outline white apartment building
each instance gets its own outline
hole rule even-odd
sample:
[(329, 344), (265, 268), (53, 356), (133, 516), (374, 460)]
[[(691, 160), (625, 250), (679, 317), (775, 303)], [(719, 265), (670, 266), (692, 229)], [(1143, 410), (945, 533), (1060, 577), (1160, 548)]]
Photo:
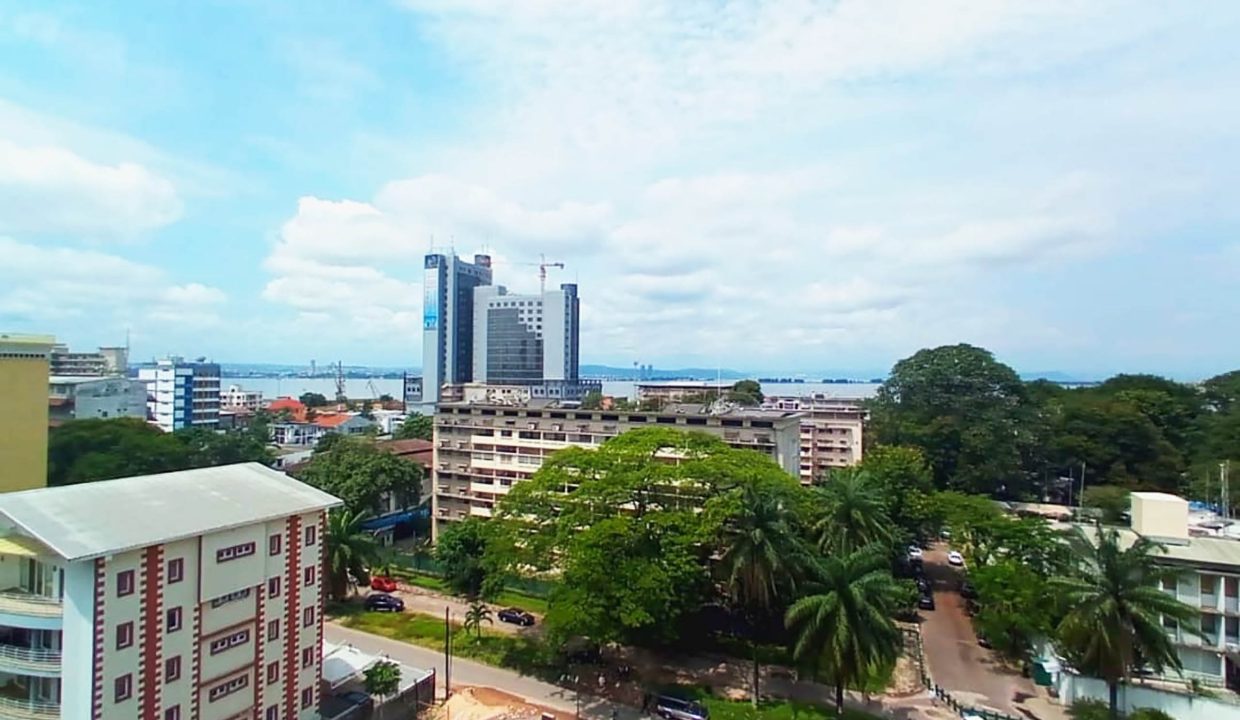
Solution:
[(491, 517), (496, 503), (514, 484), (530, 478), (551, 454), (568, 446), (593, 447), (628, 430), (643, 427), (669, 427), (684, 431), (699, 431), (719, 436), (730, 446), (766, 453), (791, 475), (798, 475), (800, 416), (796, 413), (731, 407), (711, 414), (698, 405), (668, 406), (658, 412), (581, 410), (546, 401), (524, 405), (504, 404), (441, 403), (435, 422), (432, 474), (432, 533), (437, 538), (440, 524), (472, 517)]
[(251, 391), (234, 384), (220, 393), (220, 405), (225, 408), (239, 408), (254, 411), (259, 410), (263, 403), (263, 395), (261, 391)]
[(801, 453), (800, 476), (803, 483), (808, 484), (820, 479), (832, 469), (857, 465), (863, 458), (863, 433), (866, 413), (859, 400), (830, 397), (822, 392), (805, 396), (771, 396), (764, 398), (762, 407), (777, 410), (802, 412), (800, 440)]
[(139, 379), (146, 383), (150, 399), (148, 405), (148, 416), (153, 424), (168, 432), (190, 427), (214, 428), (218, 426), (221, 399), (220, 392), (220, 369), (218, 364), (203, 362), (187, 362), (178, 356), (158, 360), (155, 368), (140, 368)]
[(49, 419), (60, 421), (79, 419), (106, 419), (124, 417), (146, 419), (148, 408), (147, 385), (141, 381), (122, 377), (107, 377), (51, 376), (49, 380)]
[(34, 490), (0, 495), (0, 681), (0, 718), (82, 720), (311, 720), (318, 717), (323, 636), (322, 545), (327, 510), (341, 501), (276, 471), (251, 463)]

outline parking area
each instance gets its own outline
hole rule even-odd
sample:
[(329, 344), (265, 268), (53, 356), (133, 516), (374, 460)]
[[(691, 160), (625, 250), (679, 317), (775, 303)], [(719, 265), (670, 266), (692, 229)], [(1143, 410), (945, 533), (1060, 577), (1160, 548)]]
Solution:
[(957, 590), (963, 571), (948, 564), (946, 547), (939, 546), (924, 552), (925, 572), (933, 587), (936, 610), (922, 610), (922, 631), (924, 650), (929, 671), (935, 682), (946, 689), (959, 701), (1019, 717), (1033, 715), (1024, 703), (1037, 695), (1032, 680), (1021, 676), (1019, 672), (1005, 667), (996, 661), (992, 653), (979, 645), (964, 600)]

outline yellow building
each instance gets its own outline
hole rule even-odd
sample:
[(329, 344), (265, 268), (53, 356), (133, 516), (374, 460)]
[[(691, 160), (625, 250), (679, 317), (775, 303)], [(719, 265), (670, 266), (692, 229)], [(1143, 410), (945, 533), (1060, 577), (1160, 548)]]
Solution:
[(0, 333), (0, 415), (0, 493), (45, 487), (47, 479), (49, 357), (54, 337)]

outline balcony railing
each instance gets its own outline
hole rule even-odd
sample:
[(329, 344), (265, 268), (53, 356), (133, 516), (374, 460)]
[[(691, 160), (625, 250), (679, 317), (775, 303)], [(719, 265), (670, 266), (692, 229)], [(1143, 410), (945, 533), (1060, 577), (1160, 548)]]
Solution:
[(0, 670), (15, 674), (29, 674), (50, 675), (59, 674), (61, 666), (61, 654), (59, 650), (36, 649), (4, 644), (0, 643)]
[(41, 617), (60, 617), (63, 613), (63, 605), (60, 599), (52, 597), (13, 591), (0, 592), (0, 612), (5, 612), (22, 615)]
[(0, 696), (0, 720), (60, 720), (60, 708), (59, 704), (17, 700)]

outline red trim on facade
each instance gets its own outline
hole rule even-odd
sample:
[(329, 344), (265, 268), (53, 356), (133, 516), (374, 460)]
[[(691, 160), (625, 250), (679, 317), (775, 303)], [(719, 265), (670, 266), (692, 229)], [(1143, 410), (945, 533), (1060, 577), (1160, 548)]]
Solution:
[(138, 690), (139, 706), (142, 720), (162, 720), (159, 715), (163, 673), (162, 660), (162, 640), (161, 623), (163, 619), (163, 545), (145, 548), (142, 557), (141, 569), (143, 614), (139, 629), (139, 638), (141, 662), (141, 670), (138, 676)]
[[(200, 602), (193, 605), (192, 620), (192, 628), (194, 640), (192, 648), (191, 673), (192, 677), (189, 720), (199, 720), (201, 708), (200, 680), (201, 674), (201, 652), (202, 644), (199, 640), (201, 632), (201, 621), (202, 607)], [(199, 585), (199, 595), (201, 592), (201, 585)], [(201, 578), (201, 571), (198, 576)], [(199, 542), (201, 546), (201, 538)]]
[(301, 521), (300, 516), (290, 516), (287, 521), (285, 589), (286, 602), (285, 613), (286, 635), (284, 639), (285, 646), (284, 699), (285, 709), (284, 716), (285, 720), (292, 720), (299, 716), (300, 688), (298, 680), (300, 672), (299, 661), (301, 619), (300, 614), (300, 561), (303, 544)]
[(265, 705), (266, 671), (265, 653), (266, 641), (266, 606), (265, 587), (266, 583), (264, 578), (264, 582), (260, 583), (257, 592), (257, 610), (254, 651), (255, 650), (254, 662), (257, 672), (255, 691), (256, 718), (264, 711)]
[(320, 512), (318, 517), (319, 555), (319, 576), (315, 586), (318, 602), (318, 606), (314, 652), (316, 653), (314, 693), (313, 708), (317, 714), (321, 703), (322, 675), (322, 650), (323, 644), (325, 615), (324, 608), (325, 600), (324, 585), (327, 581), (326, 554), (326, 512)]
[(104, 694), (103, 681), (103, 664), (105, 633), (105, 629), (103, 620), (106, 591), (106, 565), (103, 558), (97, 558), (94, 563), (95, 577), (93, 619), (93, 657), (92, 700), (92, 720), (99, 720), (102, 714)]

